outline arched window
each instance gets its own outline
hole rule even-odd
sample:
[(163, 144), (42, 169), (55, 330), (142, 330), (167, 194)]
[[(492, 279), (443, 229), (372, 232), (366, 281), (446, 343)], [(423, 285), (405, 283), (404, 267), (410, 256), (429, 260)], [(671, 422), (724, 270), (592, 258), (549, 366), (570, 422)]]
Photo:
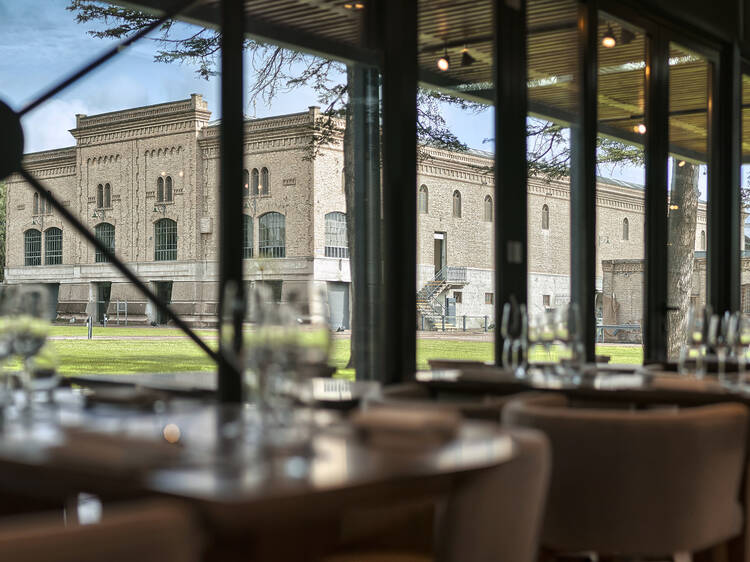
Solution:
[(270, 194), (269, 177), (269, 170), (264, 166), (261, 170), (260, 179), (260, 190), (261, 194), (266, 195)]
[(341, 177), (341, 189), (343, 193), (345, 193), (346, 187), (346, 173), (345, 168), (342, 168)]
[[(115, 227), (109, 223), (100, 223), (95, 228), (95, 234), (98, 240), (100, 240), (110, 251), (115, 252)], [(95, 261), (98, 263), (107, 263), (111, 261), (106, 254), (97, 249), (95, 256)]]
[(171, 176), (167, 176), (165, 182), (165, 201), (172, 201), (173, 199), (173, 184)]
[(249, 171), (245, 168), (243, 171), (243, 185), (242, 189), (243, 197), (247, 197), (250, 193), (249, 189), (250, 179)]
[[(44, 208), (46, 213), (52, 213), (52, 208), (51, 203), (49, 199), (45, 199), (44, 204)], [(50, 197), (51, 199), (51, 191), (47, 191)]]
[(34, 192), (33, 197), (33, 210), (32, 212), (34, 215), (39, 214), (39, 194)]
[(259, 175), (258, 171), (255, 167), (251, 173), (251, 192), (254, 196), (259, 194)]
[(457, 189), (453, 194), (453, 217), (461, 218), (462, 214), (461, 207), (461, 194)]
[(160, 177), (157, 180), (157, 191), (156, 196), (157, 202), (163, 202), (164, 200), (164, 178)]
[(624, 218), (622, 224), (622, 240), (624, 241), (628, 241), (629, 239), (629, 222), (628, 218)]
[(706, 234), (705, 230), (702, 230), (700, 234), (700, 249), (703, 251), (707, 250), (706, 249)]
[(491, 196), (487, 195), (484, 201), (484, 220), (488, 222), (492, 222), (493, 218), (493, 202)]
[(177, 223), (170, 219), (164, 218), (157, 221), (154, 226), (155, 256), (155, 261), (168, 261), (177, 259)]
[(418, 198), (418, 209), (420, 214), (428, 214), (428, 189), (426, 185), (422, 185), (419, 189)]
[(25, 266), (37, 266), (41, 265), (41, 233), (39, 230), (31, 229), (24, 232), (24, 250)]
[(103, 187), (102, 183), (97, 186), (96, 200), (96, 204), (97, 208), (102, 208), (104, 204)]
[(545, 230), (549, 230), (549, 209), (548, 205), (544, 204), (542, 208), (542, 229)]
[(259, 218), (259, 257), (281, 258), (285, 257), (285, 216), (276, 212), (269, 212)]
[(102, 205), (106, 208), (110, 208), (111, 206), (111, 187), (109, 183), (107, 183), (104, 187), (104, 194), (103, 201), (104, 205)]
[(62, 264), (62, 231), (58, 228), (53, 227), (45, 230), (45, 265), (57, 265)]
[(325, 215), (325, 256), (337, 258), (349, 258), (347, 231), (346, 214), (341, 212), (332, 212)]
[(243, 257), (247, 259), (253, 257), (253, 218), (247, 215), (243, 215)]

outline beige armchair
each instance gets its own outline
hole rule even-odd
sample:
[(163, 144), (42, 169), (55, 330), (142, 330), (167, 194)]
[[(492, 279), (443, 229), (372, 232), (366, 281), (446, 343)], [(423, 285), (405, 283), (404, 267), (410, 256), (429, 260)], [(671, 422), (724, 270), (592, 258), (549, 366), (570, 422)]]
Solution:
[[(431, 524), (402, 518), (405, 511), (371, 510), (381, 515), (377, 520), (370, 520), (371, 527), (379, 529), (380, 536), (372, 538), (378, 547), (368, 549), (366, 545), (325, 558), (325, 562), (482, 562), (490, 561), (515, 562), (532, 562), (536, 559), (538, 539), (549, 477), (549, 445), (544, 435), (537, 431), (514, 430), (513, 435), (517, 448), (517, 454), (514, 459), (502, 465), (460, 478), (446, 500), (439, 506), (432, 549), (426, 552), (411, 548), (400, 548), (385, 536), (389, 531), (388, 518), (395, 513), (396, 535), (406, 528), (423, 529)], [(413, 510), (414, 517), (424, 516), (425, 510)], [(420, 542), (410, 537), (409, 542)]]
[(552, 475), (542, 538), (543, 547), (556, 551), (594, 551), (604, 555), (628, 555), (661, 556), (695, 552), (720, 544), (742, 532), (743, 516), (740, 499), (746, 449), (748, 409), (740, 404), (722, 404), (692, 408), (630, 411), (620, 410), (570, 408), (562, 395), (548, 394), (515, 401), (505, 406), (503, 418), (508, 425), (539, 429), (547, 434), (552, 445)]

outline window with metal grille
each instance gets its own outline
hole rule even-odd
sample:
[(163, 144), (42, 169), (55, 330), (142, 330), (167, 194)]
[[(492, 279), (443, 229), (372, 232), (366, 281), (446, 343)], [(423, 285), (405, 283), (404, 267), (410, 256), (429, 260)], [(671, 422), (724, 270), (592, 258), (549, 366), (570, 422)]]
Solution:
[(243, 171), (243, 196), (245, 197), (249, 196), (249, 187), (250, 179), (249, 172), (246, 168)]
[[(100, 223), (95, 228), (95, 235), (105, 246), (113, 252), (115, 251), (115, 227), (109, 223)], [(97, 249), (95, 256), (95, 261), (98, 263), (108, 263), (111, 261), (106, 254)]]
[(261, 170), (260, 179), (260, 193), (264, 195), (270, 195), (269, 176), (269, 170), (264, 166)]
[(157, 202), (163, 202), (164, 200), (164, 180), (161, 176), (157, 180), (157, 192), (156, 196)]
[(243, 257), (247, 259), (249, 258), (253, 258), (253, 218), (247, 215), (243, 215)]
[(109, 183), (108, 183), (104, 185), (104, 190), (103, 205), (106, 209), (111, 207), (111, 187)]
[(461, 218), (462, 214), (461, 203), (461, 194), (457, 189), (453, 194), (453, 217)]
[(484, 220), (488, 222), (492, 222), (493, 218), (493, 202), (491, 196), (487, 195), (484, 201)]
[(349, 258), (349, 254), (347, 238), (347, 231), (346, 214), (341, 212), (332, 212), (325, 215), (325, 256), (337, 258)]
[(167, 176), (165, 182), (165, 201), (172, 201), (173, 199), (173, 182), (171, 176)]
[(418, 198), (418, 209), (420, 214), (428, 214), (428, 189), (426, 185), (422, 185), (419, 189)]
[(45, 230), (45, 265), (57, 265), (62, 264), (62, 230), (58, 228), (53, 227)]
[(41, 265), (41, 233), (39, 230), (31, 229), (24, 232), (24, 248), (25, 266), (36, 266)]
[(271, 212), (265, 214), (259, 218), (259, 257), (280, 258), (285, 257), (285, 216), (276, 212)]
[(258, 169), (254, 168), (251, 173), (251, 191), (253, 195), (259, 195), (259, 174)]
[(155, 236), (154, 234), (155, 246), (155, 261), (162, 261), (177, 260), (177, 223), (169, 218), (164, 218), (157, 221), (154, 226)]

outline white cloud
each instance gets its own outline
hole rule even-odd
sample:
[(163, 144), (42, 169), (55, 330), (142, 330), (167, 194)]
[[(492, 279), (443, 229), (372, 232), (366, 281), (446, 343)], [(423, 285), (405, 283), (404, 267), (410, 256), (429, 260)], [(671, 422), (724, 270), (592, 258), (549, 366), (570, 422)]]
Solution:
[(22, 123), (25, 137), (25, 152), (34, 152), (71, 146), (76, 143), (68, 131), (76, 126), (75, 114), (88, 113), (87, 104), (80, 100), (73, 100), (69, 101), (57, 99), (52, 99), (30, 113), (22, 119)]

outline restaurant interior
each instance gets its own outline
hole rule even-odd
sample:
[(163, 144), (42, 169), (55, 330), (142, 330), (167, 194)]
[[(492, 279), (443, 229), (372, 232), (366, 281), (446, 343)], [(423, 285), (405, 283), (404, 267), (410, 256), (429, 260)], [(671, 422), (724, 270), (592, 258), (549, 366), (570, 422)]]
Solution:
[[(26, 107), (12, 108), (0, 99), (0, 180), (18, 173), (75, 229), (216, 363), (214, 372), (62, 377), (30, 363), (3, 383), (0, 422), (0, 559), (11, 561), (371, 561), (530, 562), (534, 560), (750, 560), (750, 366), (750, 323), (742, 307), (744, 165), (750, 158), (750, 4), (744, 0), (280, 0), (132, 0), (112, 3), (148, 13), (152, 23), (89, 60), (82, 56), (80, 71), (50, 87)], [(221, 136), (218, 346), (211, 346), (24, 166), (22, 117), (173, 18), (221, 31)], [(352, 343), (355, 380), (331, 378), (314, 337), (292, 341), (276, 305), (243, 284), (242, 205), (244, 112), (243, 47), (247, 37), (345, 63), (353, 170)], [(494, 133), (494, 362), (432, 359), (428, 370), (417, 370), (417, 197), (419, 88), (493, 107)], [(614, 365), (596, 352), (595, 308), (597, 167), (602, 138), (637, 148), (644, 170), (643, 365)], [(527, 313), (528, 285), (527, 130), (529, 117), (564, 127), (570, 147), (570, 303), (556, 307), (554, 329), (536, 324)], [(702, 174), (707, 217), (705, 303), (694, 302), (681, 289), (679, 224), (694, 192), (680, 193), (679, 178), (687, 170)], [(33, 357), (44, 341), (44, 298), (35, 287), (12, 287), (0, 292), (1, 354)], [(264, 327), (246, 323), (248, 307)]]

